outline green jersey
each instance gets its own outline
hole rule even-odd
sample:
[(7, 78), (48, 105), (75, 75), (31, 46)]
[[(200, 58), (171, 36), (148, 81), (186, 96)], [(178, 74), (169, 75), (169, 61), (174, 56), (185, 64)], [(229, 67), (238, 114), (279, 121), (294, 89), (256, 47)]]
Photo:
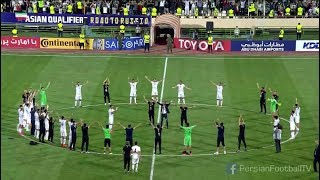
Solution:
[(110, 129), (103, 128), (105, 139), (111, 139), (111, 136)]
[(50, 84), (48, 84), (46, 88), (42, 89), (41, 88), (39, 95), (40, 93), (40, 98), (41, 106), (47, 105), (47, 100), (46, 91), (48, 88)]
[(185, 127), (180, 126), (183, 130), (184, 128), (184, 132), (185, 138), (190, 137), (191, 137), (192, 131), (193, 128), (197, 126)]

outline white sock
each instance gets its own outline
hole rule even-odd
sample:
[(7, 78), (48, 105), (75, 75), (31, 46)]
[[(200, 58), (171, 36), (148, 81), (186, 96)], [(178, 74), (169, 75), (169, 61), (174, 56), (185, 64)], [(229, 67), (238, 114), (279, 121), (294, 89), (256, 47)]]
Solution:
[(132, 171), (134, 171), (135, 167), (136, 166), (132, 164)]
[(178, 104), (180, 104), (180, 98), (178, 98)]
[(39, 138), (39, 130), (36, 130), (35, 135), (36, 133), (36, 138)]
[(44, 139), (47, 140), (48, 140), (48, 133), (49, 135), (48, 131), (46, 131)]
[(61, 136), (60, 141), (62, 145), (63, 143), (63, 138)]
[(22, 133), (22, 128), (19, 128), (18, 132), (21, 133)]
[(130, 99), (130, 105), (132, 102), (132, 97), (128, 98)]
[(138, 163), (134, 166), (136, 166), (135, 169), (137, 172), (138, 170)]
[(297, 134), (299, 132), (299, 128), (296, 128)]
[(77, 106), (77, 101), (75, 101), (75, 105), (73, 106)]
[(219, 100), (217, 100), (217, 106), (219, 106)]
[(66, 138), (63, 138), (63, 144), (66, 144)]
[(80, 101), (79, 101), (79, 105), (80, 107), (82, 102)]
[(223, 100), (221, 100), (221, 104), (219, 105), (223, 106)]
[(136, 97), (134, 97), (134, 102), (137, 103), (136, 101)]
[(26, 130), (29, 131), (29, 124), (27, 122), (26, 126)]
[(185, 99), (183, 97), (182, 102), (183, 100), (183, 104), (185, 104)]

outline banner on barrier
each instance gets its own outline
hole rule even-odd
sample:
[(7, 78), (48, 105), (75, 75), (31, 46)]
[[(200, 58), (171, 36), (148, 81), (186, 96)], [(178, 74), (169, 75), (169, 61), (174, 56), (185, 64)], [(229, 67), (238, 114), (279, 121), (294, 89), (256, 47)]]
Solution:
[[(174, 38), (174, 47), (177, 48), (183, 49), (190, 50), (208, 51), (208, 45), (207, 41), (195, 40), (184, 38)], [(213, 41), (213, 46), (212, 44), (213, 51), (221, 52), (226, 51), (230, 51), (230, 41), (228, 40), (216, 40), (218, 41)]]
[[(93, 44), (93, 48), (95, 49), (102, 50), (119, 50), (118, 40), (116, 39), (95, 39)], [(127, 39), (123, 39), (122, 43), (122, 47), (121, 50), (133, 50), (140, 49), (144, 47), (144, 42), (143, 38), (139, 37), (132, 37), (134, 38)]]
[(40, 48), (40, 38), (26, 37), (18, 37), (14, 38), (10, 36), (1, 36), (1, 48)]
[(296, 51), (319, 51), (319, 40), (297, 40), (296, 43)]
[[(40, 48), (53, 49), (74, 49), (78, 50), (80, 49), (79, 44), (79, 38), (40, 38)], [(86, 39), (85, 48), (86, 49), (92, 50), (93, 48), (93, 39)]]
[(63, 24), (76, 25), (83, 25), (85, 17), (87, 18), (88, 26), (119, 26), (122, 24), (126, 26), (134, 26), (138, 25), (141, 27), (151, 27), (151, 16), (135, 15), (130, 16), (118, 15), (107, 14), (95, 15), (71, 14), (48, 14), (44, 13), (40, 14), (26, 13), (1, 13), (1, 23), (18, 23), (41, 24), (52, 24), (56, 25), (60, 20)]
[(295, 51), (296, 49), (296, 44), (294, 40), (276, 41), (238, 41), (234, 40), (236, 41), (231, 41), (231, 51), (249, 51), (253, 52), (258, 51)]

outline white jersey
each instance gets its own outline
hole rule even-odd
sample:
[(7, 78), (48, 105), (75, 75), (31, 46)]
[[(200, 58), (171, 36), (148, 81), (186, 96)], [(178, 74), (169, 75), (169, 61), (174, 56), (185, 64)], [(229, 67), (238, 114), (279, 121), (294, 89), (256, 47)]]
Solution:
[(297, 118), (297, 116), (300, 117), (300, 107), (296, 107), (295, 110), (294, 114)]
[(130, 82), (131, 93), (132, 92), (136, 92), (137, 90), (137, 82)]
[(40, 124), (39, 115), (37, 111), (34, 113), (35, 121), (35, 129), (38, 129), (36, 130), (40, 129)]
[(158, 90), (158, 86), (159, 82), (157, 81), (151, 81), (152, 87), (152, 91), (157, 91)]
[(114, 109), (110, 109), (108, 110), (109, 116), (109, 124), (113, 124), (114, 114), (115, 109), (114, 111)]
[(178, 92), (184, 92), (185, 85), (183, 84), (179, 84), (177, 85), (178, 89)]
[(66, 120), (65, 119), (61, 119), (59, 120), (60, 124), (60, 131), (66, 131)]
[(73, 123), (69, 121), (68, 123), (69, 127), (69, 134), (73, 133), (72, 132), (71, 127)]
[(290, 130), (292, 131), (295, 130), (295, 118), (294, 114), (291, 114), (290, 117), (289, 122), (290, 126)]
[(19, 108), (18, 110), (18, 114), (19, 120), (24, 118), (24, 110)]
[(135, 145), (132, 147), (132, 158), (135, 159), (139, 158), (139, 153), (141, 152), (141, 148), (139, 146)]
[(276, 126), (280, 123), (280, 119), (279, 118), (274, 120), (274, 124), (272, 125)]
[(45, 130), (48, 131), (49, 129), (49, 115), (47, 114), (45, 119), (44, 122), (45, 126)]
[(82, 85), (76, 85), (76, 95), (81, 96), (81, 93)]
[(217, 85), (217, 94), (222, 94), (223, 90), (223, 86), (221, 85)]

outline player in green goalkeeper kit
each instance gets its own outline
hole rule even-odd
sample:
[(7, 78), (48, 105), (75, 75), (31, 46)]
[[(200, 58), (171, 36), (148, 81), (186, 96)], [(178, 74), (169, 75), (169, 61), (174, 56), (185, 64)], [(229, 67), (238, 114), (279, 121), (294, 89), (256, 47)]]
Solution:
[(276, 105), (281, 106), (281, 103), (277, 102), (277, 101), (274, 97), (270, 98), (272, 99), (268, 98), (267, 101), (270, 101), (270, 110), (272, 114), (276, 112), (277, 111), (276, 106)]
[[(192, 155), (191, 148), (192, 143), (191, 142), (191, 138), (192, 130), (195, 126), (196, 128), (196, 125), (189, 127), (189, 123), (186, 123), (186, 127), (180, 126), (180, 128), (184, 129), (184, 133), (185, 135), (184, 140), (184, 144), (185, 148), (183, 152), (183, 155), (187, 154)], [(189, 148), (189, 154), (187, 151)]]
[(39, 95), (40, 93), (40, 101), (41, 109), (42, 109), (46, 108), (44, 107), (48, 105), (47, 102), (46, 90), (47, 90), (50, 84), (50, 81), (46, 87), (41, 86), (41, 83), (40, 86), (40, 90), (41, 88)]

